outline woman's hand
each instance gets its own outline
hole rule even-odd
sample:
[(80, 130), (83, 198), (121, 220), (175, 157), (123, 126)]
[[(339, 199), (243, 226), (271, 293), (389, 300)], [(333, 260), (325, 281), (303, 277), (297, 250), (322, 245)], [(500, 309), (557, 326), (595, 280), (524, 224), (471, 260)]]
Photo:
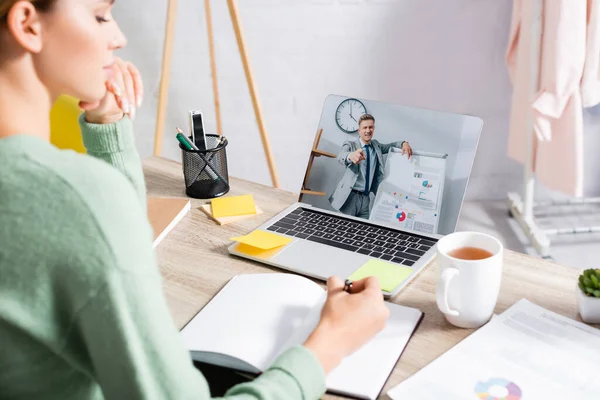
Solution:
[(319, 323), (304, 344), (306, 348), (312, 351), (323, 366), (325, 373), (329, 372), (339, 364), (343, 358), (351, 354), (366, 343), (385, 327), (386, 321), (389, 316), (389, 310), (385, 304), (377, 278), (370, 277), (354, 282), (352, 286), (351, 294), (344, 291), (344, 283), (338, 277), (330, 277), (327, 283), (328, 292), (326, 301), (323, 307)]
[(85, 102), (80, 102), (79, 106), (85, 111), (85, 120), (90, 123), (102, 124), (113, 123), (121, 119), (125, 115), (129, 115), (131, 119), (135, 119), (136, 107), (141, 106), (143, 94), (143, 86), (141, 76), (138, 70), (133, 64), (116, 57), (115, 62), (112, 67), (113, 75), (106, 83), (107, 92), (102, 100), (93, 103)]

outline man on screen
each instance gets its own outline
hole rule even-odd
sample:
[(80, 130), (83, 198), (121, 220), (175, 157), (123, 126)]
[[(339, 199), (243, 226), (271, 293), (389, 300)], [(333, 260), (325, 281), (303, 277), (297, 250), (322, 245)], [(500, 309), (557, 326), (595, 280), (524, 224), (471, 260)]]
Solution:
[(412, 155), (412, 149), (407, 141), (395, 142), (383, 144), (373, 139), (375, 127), (375, 121), (373, 115), (365, 114), (359, 118), (359, 139), (352, 141), (345, 141), (336, 159), (347, 168), (343, 176), (329, 200), (333, 208), (345, 214), (368, 219), (369, 217), (370, 193), (376, 193), (384, 174), (384, 167), (383, 154), (387, 154), (393, 147), (402, 149), (402, 154), (407, 154), (409, 159)]

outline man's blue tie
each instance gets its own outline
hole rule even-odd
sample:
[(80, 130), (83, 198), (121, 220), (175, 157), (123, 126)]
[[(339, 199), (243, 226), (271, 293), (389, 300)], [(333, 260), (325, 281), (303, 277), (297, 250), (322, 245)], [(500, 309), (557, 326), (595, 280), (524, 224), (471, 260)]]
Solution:
[(370, 168), (370, 150), (369, 152), (370, 145), (368, 144), (364, 146), (364, 147), (366, 154), (366, 160), (367, 164), (366, 169), (365, 186), (364, 193), (365, 196), (369, 196), (369, 188)]

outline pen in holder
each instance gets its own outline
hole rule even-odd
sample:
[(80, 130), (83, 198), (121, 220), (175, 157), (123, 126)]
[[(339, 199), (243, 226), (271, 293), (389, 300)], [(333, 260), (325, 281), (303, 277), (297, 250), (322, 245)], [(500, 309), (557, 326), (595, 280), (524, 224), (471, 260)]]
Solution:
[(189, 197), (203, 199), (208, 199), (222, 196), (230, 190), (227, 164), (226, 147), (228, 143), (227, 139), (218, 135), (210, 134), (206, 134), (206, 150), (200, 150), (188, 149), (180, 142), (179, 146), (182, 151), (182, 160), (186, 189), (186, 193)]

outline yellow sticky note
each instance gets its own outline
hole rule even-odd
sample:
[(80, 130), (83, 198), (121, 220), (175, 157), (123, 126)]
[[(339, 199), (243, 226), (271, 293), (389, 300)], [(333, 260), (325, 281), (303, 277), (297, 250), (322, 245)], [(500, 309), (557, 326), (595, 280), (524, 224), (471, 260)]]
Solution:
[(291, 242), (292, 238), (287, 237), (272, 233), (266, 231), (256, 230), (245, 236), (238, 237), (234, 237), (230, 239), (250, 246), (264, 250), (268, 250), (285, 245)]
[(253, 197), (250, 193), (249, 195), (235, 196), (212, 199), (211, 203), (213, 216), (216, 218), (245, 215), (252, 214), (256, 214), (256, 209)]
[(369, 261), (351, 274), (348, 278), (353, 281), (357, 281), (369, 276), (376, 276), (383, 290), (390, 292), (399, 284), (403, 281), (413, 272), (412, 268), (391, 263), (377, 259), (370, 259)]
[(253, 247), (243, 243), (238, 243), (235, 248), (236, 251), (243, 254), (260, 259), (267, 260), (273, 257), (283, 250), (285, 246), (282, 246), (267, 250), (264, 250), (259, 248)]

